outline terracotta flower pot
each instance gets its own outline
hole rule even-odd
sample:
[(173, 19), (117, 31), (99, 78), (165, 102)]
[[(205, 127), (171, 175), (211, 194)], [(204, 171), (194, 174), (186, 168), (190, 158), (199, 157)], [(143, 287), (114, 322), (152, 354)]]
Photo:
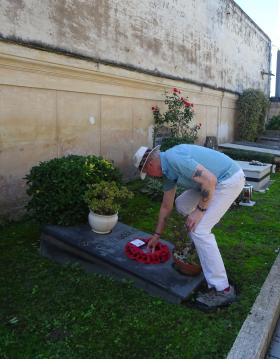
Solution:
[(174, 252), (173, 250), (173, 254), (174, 268), (175, 269), (182, 274), (190, 276), (194, 276), (199, 275), (202, 271), (200, 264), (186, 262), (177, 258), (176, 257)]

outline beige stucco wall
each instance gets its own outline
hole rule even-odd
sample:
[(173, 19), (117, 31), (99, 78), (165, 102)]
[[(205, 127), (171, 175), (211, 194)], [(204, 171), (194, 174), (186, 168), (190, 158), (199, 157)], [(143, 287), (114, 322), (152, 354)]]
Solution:
[(270, 102), (270, 106), (269, 111), (267, 118), (269, 119), (273, 117), (274, 116), (280, 116), (280, 102)]
[(140, 145), (151, 145), (153, 119), (151, 107), (156, 104), (163, 106), (163, 92), (175, 86), (180, 88), (195, 106), (195, 121), (202, 124), (198, 143), (203, 144), (206, 135), (216, 135), (220, 142), (233, 140), (236, 95), (178, 81), (175, 81), (114, 67), (76, 59), (69, 57), (2, 42), (0, 42), (0, 214), (8, 214), (23, 207), (25, 195), (25, 182), (23, 178), (30, 168), (42, 161), (72, 153), (77, 154), (92, 154), (101, 155), (112, 160), (129, 176), (134, 172), (131, 162), (131, 156)]
[(0, 37), (33, 45), (84, 56), (100, 61), (112, 63), (167, 77), (171, 77), (236, 92), (240, 92), (249, 87), (258, 88), (269, 94), (269, 76), (261, 76), (261, 71), (270, 72), (270, 40), (232, 0), (141, 0), (93, 0), (89, 1), (77, 0), (19, 0), (15, 1), (0, 0)]

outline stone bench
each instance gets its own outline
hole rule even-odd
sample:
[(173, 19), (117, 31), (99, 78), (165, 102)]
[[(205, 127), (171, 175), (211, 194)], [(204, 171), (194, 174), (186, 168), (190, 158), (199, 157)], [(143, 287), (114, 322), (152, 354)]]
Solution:
[(260, 191), (265, 189), (268, 185), (270, 181), (270, 176), (272, 169), (272, 164), (264, 164), (263, 166), (257, 165), (251, 165), (249, 162), (245, 161), (236, 161), (241, 167), (244, 172), (246, 179), (246, 183), (250, 184), (252, 185), (254, 190), (256, 191)]

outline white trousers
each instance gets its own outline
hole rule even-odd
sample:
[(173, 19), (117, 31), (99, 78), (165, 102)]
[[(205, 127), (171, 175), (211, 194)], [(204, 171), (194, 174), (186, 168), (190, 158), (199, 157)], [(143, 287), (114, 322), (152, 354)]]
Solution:
[[(209, 287), (214, 287), (216, 290), (221, 291), (229, 286), (228, 278), (226, 272), (222, 258), (213, 233), (211, 233), (212, 229), (219, 221), (240, 193), (244, 186), (245, 182), (245, 177), (243, 171), (241, 170), (228, 179), (218, 184), (217, 185), (213, 196), (206, 211), (194, 231), (188, 233), (195, 246), (200, 260), (204, 275)], [(184, 192), (176, 198), (175, 203), (177, 211), (184, 216), (188, 215), (197, 205), (201, 197), (199, 192), (191, 189)]]

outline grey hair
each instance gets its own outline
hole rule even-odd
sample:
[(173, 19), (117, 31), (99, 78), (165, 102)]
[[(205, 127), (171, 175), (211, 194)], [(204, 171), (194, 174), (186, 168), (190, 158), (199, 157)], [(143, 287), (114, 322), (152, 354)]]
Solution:
[(151, 155), (152, 156), (149, 156), (148, 162), (152, 161), (150, 160), (158, 159), (160, 156), (160, 150), (158, 150), (154, 151)]

